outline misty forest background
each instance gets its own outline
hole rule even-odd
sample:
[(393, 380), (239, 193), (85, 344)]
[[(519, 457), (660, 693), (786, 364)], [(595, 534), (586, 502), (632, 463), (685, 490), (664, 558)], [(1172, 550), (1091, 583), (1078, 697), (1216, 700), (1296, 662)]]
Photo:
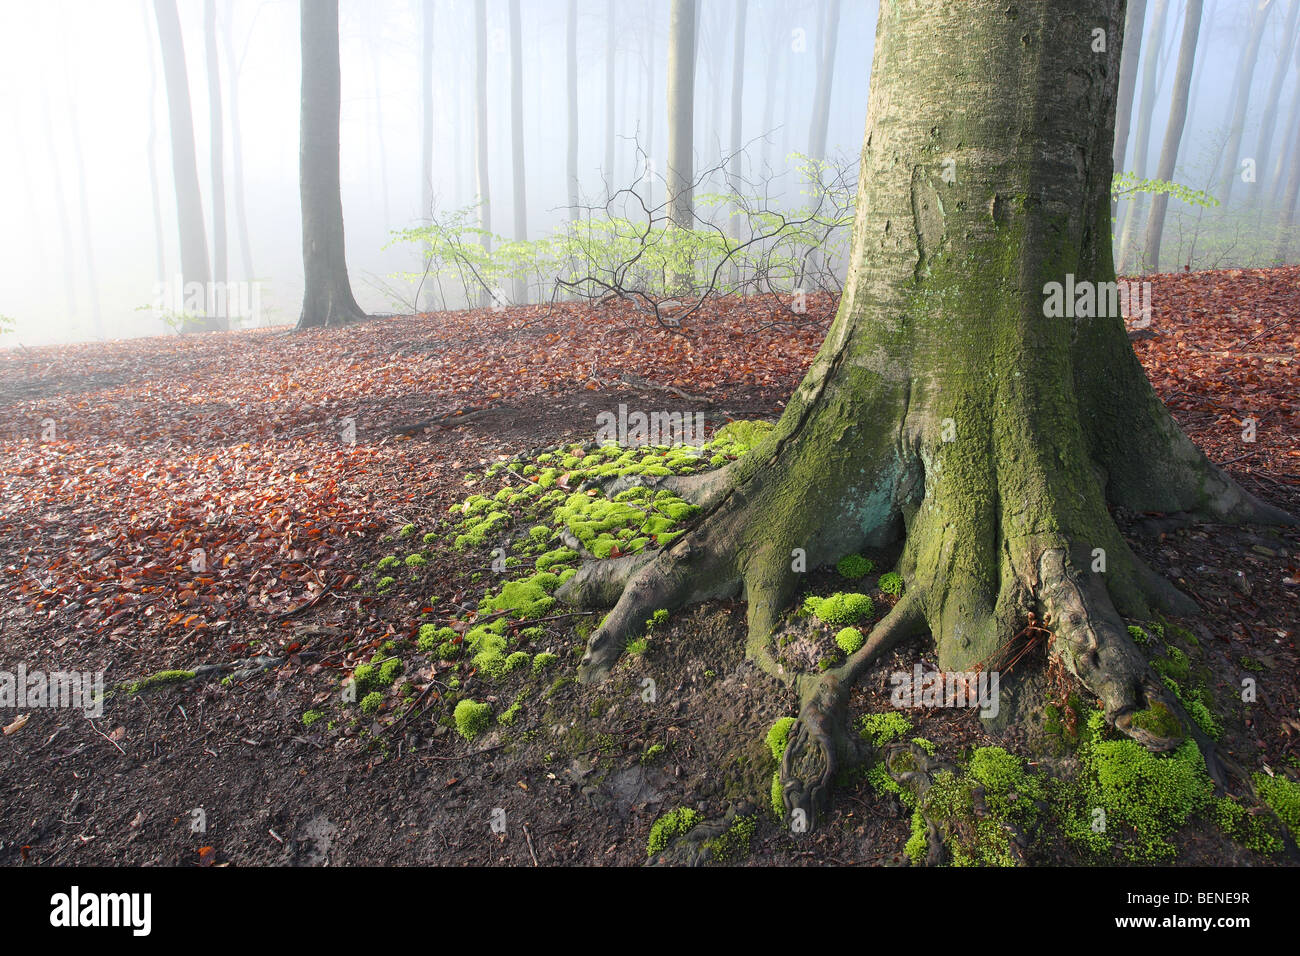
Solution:
[[(257, 314), (232, 318), (235, 328), (294, 323), (303, 294), (298, 142), (300, 101), (299, 12), (297, 0), (178, 0), (178, 37), (152, 0), (57, 0), (0, 7), (0, 82), (9, 93), (0, 109), (6, 143), (0, 154), (0, 252), (6, 265), (0, 301), (5, 346), (160, 334), (183, 323), (157, 296), (182, 274), (178, 204), (201, 209), (206, 279), (257, 288)], [(484, 305), (484, 285), (512, 304), (581, 294), (555, 286), (555, 277), (591, 273), (573, 265), (574, 241), (613, 244), (623, 229), (664, 224), (668, 4), (661, 0), (344, 0), (340, 5), (342, 195), (351, 281), (361, 307), (372, 315)], [(1300, 0), (1208, 0), (1199, 33), (1185, 125), (1171, 176), (1158, 176), (1171, 108), (1185, 3), (1129, 0), (1145, 24), (1117, 123), (1116, 172), (1123, 172), (1114, 224), (1116, 259), (1122, 273), (1276, 265), (1296, 261), (1295, 198), (1300, 166)], [(875, 0), (702, 0), (697, 21), (693, 143), (696, 207), (704, 259), (781, 221), (802, 224), (779, 262), (748, 263), (773, 288), (832, 288), (842, 280), (878, 7)], [(1160, 261), (1149, 261), (1148, 227), (1153, 178), (1178, 184), (1161, 232)], [(740, 267), (719, 273), (720, 291), (752, 292)], [(518, 77), (521, 150), (514, 145), (512, 79)], [(478, 165), (479, 115), (486, 116), (486, 170)], [(173, 120), (185, 99), (192, 133)], [(480, 9), (484, 100), (478, 100)], [(512, 13), (517, 9), (518, 64), (512, 54)], [(467, 261), (484, 275), (465, 282)]]

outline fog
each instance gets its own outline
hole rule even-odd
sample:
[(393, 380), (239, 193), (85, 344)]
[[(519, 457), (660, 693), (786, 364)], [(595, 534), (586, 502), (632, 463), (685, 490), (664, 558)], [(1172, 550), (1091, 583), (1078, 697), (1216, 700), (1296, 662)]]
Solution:
[[(171, 137), (154, 4), (148, 0), (5, 0), (0, 7), (0, 121), (6, 134), (0, 152), (0, 313), (15, 324), (5, 346), (169, 333), (153, 307), (162, 284), (175, 283), (180, 262)], [(422, 82), (434, 84), (432, 198), (437, 213), (474, 203), (473, 0), (434, 0), (434, 76), (423, 77), (421, 0), (342, 0), (340, 8), (342, 194), (349, 268), (359, 303), (370, 313), (408, 311), (411, 285), (398, 274), (419, 269), (421, 257), (412, 245), (389, 245), (393, 231), (426, 221), (422, 184)], [(299, 12), (297, 0), (230, 0), (217, 3), (229, 280), (256, 283), (259, 309), (249, 325), (296, 322), (303, 294), (298, 184)], [(1299, 69), (1292, 0), (1273, 0), (1249, 86), (1238, 168), (1255, 167), (1237, 178), (1230, 204), (1211, 210), (1171, 202), (1162, 269), (1276, 264), (1280, 195), (1294, 158)], [(661, 168), (666, 147), (667, 0), (615, 0), (615, 165), (605, 171), (607, 1), (578, 0), (579, 179), (584, 197), (599, 203), (608, 180), (626, 186), (637, 177), (636, 144)], [(751, 0), (748, 7), (741, 139), (751, 180), (771, 174), (776, 197), (796, 201), (800, 188), (789, 154), (807, 150), (826, 0)], [(567, 218), (566, 5), (562, 0), (522, 0), (525, 147), (529, 237), (544, 235)], [(1186, 131), (1173, 181), (1216, 194), (1215, 160), (1233, 125), (1237, 68), (1249, 48), (1255, 2), (1211, 0), (1205, 4)], [(735, 5), (734, 0), (701, 0), (695, 93), (695, 169), (708, 169), (732, 149), (729, 114)], [(877, 3), (845, 0), (839, 17), (827, 150), (854, 162), (863, 137)], [(489, 149), (493, 232), (512, 233), (508, 0), (488, 0)], [(202, 0), (178, 0), (209, 253), (213, 245), (209, 97)], [(1143, 43), (1124, 169), (1135, 169), (1143, 69), (1157, 56), (1147, 176), (1153, 178), (1171, 102), (1185, 3), (1173, 2), (1158, 42)], [(1285, 64), (1270, 152), (1259, 156), (1268, 99), (1279, 63)], [(241, 164), (247, 245), (237, 212), (236, 163)], [(1119, 205), (1118, 236), (1130, 203)]]

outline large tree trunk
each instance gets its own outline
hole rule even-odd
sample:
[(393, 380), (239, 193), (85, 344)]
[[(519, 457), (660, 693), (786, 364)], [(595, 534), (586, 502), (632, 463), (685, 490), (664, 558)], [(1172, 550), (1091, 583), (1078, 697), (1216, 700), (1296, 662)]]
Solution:
[[(174, 179), (180, 240), (182, 277), (185, 285), (199, 283), (206, 294), (211, 276), (195, 152), (195, 144), (185, 54), (175, 0), (154, 0), (168, 104)], [(186, 324), (186, 330), (201, 329), (203, 322)]]
[[(1124, 29), (1117, 105), (1115, 145), (1113, 151), (1113, 166), (1116, 171), (1123, 171), (1127, 152), (1127, 146), (1132, 118), (1132, 108), (1136, 87), (1137, 71), (1142, 45), (1142, 33), (1145, 23), (1147, 0), (1130, 0), (1127, 7)], [(1117, 203), (1113, 201), (1111, 209), (1112, 219), (1117, 214)]]
[[(1163, 181), (1171, 181), (1186, 119), (1189, 93), (1204, 0), (1189, 0), (1186, 12), (1169, 118), (1156, 178)], [(1160, 250), (1169, 195), (1161, 191), (1153, 199), (1144, 245), (1144, 271), (1159, 271)]]
[(825, 159), (829, 122), (831, 97), (838, 40), (840, 13), (840, 0), (829, 0), (821, 34), (818, 38), (821, 52), (819, 62), (809, 138), (809, 156), (818, 161)]
[[(509, 0), (511, 64), (511, 127), (513, 154), (513, 210), (514, 238), (522, 243), (528, 239), (526, 181), (524, 151), (523, 108), (522, 30), (519, 0)], [(517, 277), (514, 284), (513, 299), (516, 304), (526, 300), (526, 277)]]
[[(1161, 46), (1169, 8), (1169, 0), (1156, 0), (1154, 19), (1143, 46), (1144, 51), (1141, 90), (1132, 171), (1140, 178), (1148, 176), (1150, 171), (1148, 159), (1154, 108), (1157, 92), (1157, 75)], [(1147, 202), (1145, 193), (1138, 193), (1129, 203), (1125, 216), (1119, 244), (1118, 266), (1121, 273), (1126, 270), (1130, 262), (1133, 243), (1141, 227)]]
[(351, 289), (346, 263), (340, 176), (340, 132), (341, 86), (337, 0), (300, 0), (301, 76), (300, 189), (304, 271), (304, 300), (297, 328), (333, 327), (364, 317)]
[[(1117, 305), (1069, 319), (1053, 312), (1054, 287), (1114, 282), (1108, 216), (1119, 45), (1093, 54), (1090, 31), (1099, 25), (1113, 38), (1121, 31), (1123, 0), (1061, 0), (1009, 6), (1002, 0), (899, 0), (883, 6), (876, 41), (848, 277), (835, 321), (775, 429), (750, 455), (702, 480), (664, 480), (705, 508), (700, 522), (661, 552), (584, 566), (559, 595), (578, 604), (621, 592), (616, 605), (592, 635), (578, 675), (586, 682), (602, 680), (652, 610), (740, 592), (748, 602), (748, 657), (801, 695), (802, 705), (782, 765), (784, 806), (811, 814), (823, 804), (838, 767), (852, 753), (845, 715), (848, 689), (871, 663), (902, 638), (930, 631), (943, 672), (989, 669), (1032, 613), (1053, 627), (1052, 654), (1100, 700), (1112, 724), (1157, 751), (1180, 741), (1135, 724), (1133, 714), (1155, 702), (1184, 714), (1128, 635), (1122, 615), (1147, 619), (1153, 606), (1185, 612), (1196, 606), (1146, 568), (1125, 543), (1107, 508), (1189, 513), (1236, 520), (1294, 520), (1244, 493), (1192, 445), (1157, 398), (1131, 348)], [(777, 666), (772, 642), (802, 581), (790, 558), (802, 548), (810, 569), (863, 549), (899, 547), (904, 596), (841, 667), (798, 674)], [(1014, 719), (1017, 696), (1003, 693), (1003, 710)], [(1190, 725), (1186, 731), (1212, 752), (1212, 743)], [(948, 157), (956, 161), (957, 176), (944, 176)]]
[(1220, 202), (1226, 207), (1230, 202), (1234, 186), (1242, 170), (1238, 166), (1241, 145), (1245, 128), (1250, 94), (1265, 26), (1274, 5), (1274, 0), (1257, 0), (1250, 38), (1241, 63), (1236, 98), (1230, 106), (1229, 119), (1229, 135), (1225, 145), (1225, 161), (1218, 191)]
[[(216, 0), (204, 0), (204, 33), (209, 105), (209, 125), (210, 133), (209, 156), (212, 191), (211, 199), (213, 232), (213, 282), (223, 286), (228, 277), (226, 207), (224, 176), (224, 143), (220, 67), (217, 50)], [(214, 306), (221, 311), (207, 317), (210, 327), (223, 330), (229, 328), (228, 296), (224, 293), (213, 297)]]

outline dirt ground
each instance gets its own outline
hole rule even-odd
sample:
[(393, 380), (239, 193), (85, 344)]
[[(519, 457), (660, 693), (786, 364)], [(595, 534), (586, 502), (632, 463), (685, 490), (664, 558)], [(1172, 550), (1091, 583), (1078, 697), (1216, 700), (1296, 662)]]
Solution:
[[(298, 337), (262, 332), (114, 344), (0, 352), (1, 563), (6, 589), (0, 613), (0, 668), (104, 670), (111, 685), (168, 669), (216, 666), (211, 675), (142, 693), (115, 693), (96, 721), (69, 710), (39, 709), (0, 742), (0, 864), (214, 865), (507, 864), (643, 865), (650, 824), (666, 809), (689, 805), (711, 818), (747, 804), (761, 808), (748, 865), (904, 865), (910, 813), (858, 777), (837, 788), (830, 814), (812, 834), (791, 834), (764, 807), (773, 768), (763, 737), (775, 719), (795, 712), (795, 701), (743, 658), (744, 604), (724, 600), (676, 612), (643, 655), (625, 660), (605, 686), (570, 683), (583, 643), (571, 619), (550, 620), (528, 650), (557, 653), (556, 670), (494, 682), (469, 674), (462, 692), (502, 707), (521, 699), (521, 719), (467, 742), (448, 726), (433, 694), (404, 721), (387, 705), (374, 719), (303, 726), (303, 713), (334, 701), (346, 671), (386, 645), (409, 649), (433, 593), (452, 605), (473, 604), (464, 566), (433, 560), (415, 580), (384, 594), (354, 588), (403, 527), (447, 528), (447, 510), (473, 490), (463, 477), (506, 455), (590, 439), (598, 413), (619, 406), (704, 412), (711, 429), (733, 419), (776, 418), (818, 341), (816, 328), (764, 332), (790, 345), (745, 369), (725, 354), (672, 367), (642, 330), (623, 330), (597, 354), (627, 356), (620, 367), (586, 368), (587, 356), (539, 384), (511, 388), (450, 369), (419, 370), (418, 363), (460, 348), (531, 362), (530, 354), (592, 338), (534, 317), (493, 330), (487, 316), (402, 318)], [(1204, 613), (1187, 621), (1226, 700), (1244, 675), (1259, 680), (1259, 702), (1224, 713), (1224, 750), (1246, 766), (1295, 773), (1300, 764), (1297, 531), (1200, 525), (1175, 531), (1149, 515), (1118, 515), (1134, 549), (1196, 599)], [(207, 594), (186, 587), (182, 562), (196, 521), (158, 476), (174, 463), (262, 444), (313, 494), (326, 494), (311, 468), (325, 459), (322, 435), (351, 413), (360, 431), (348, 465), (332, 472), (331, 498), (306, 499), (266, 551), (239, 552)], [(1254, 376), (1198, 375), (1168, 387), (1162, 352), (1176, 330), (1203, 342), (1204, 318), (1181, 310), (1157, 317), (1158, 341), (1135, 344), (1186, 430), (1250, 490), (1293, 512), (1300, 511), (1292, 410), (1267, 418), (1254, 456), (1222, 437), (1236, 399), (1255, 400), (1261, 377), (1295, 393), (1291, 361), (1257, 364)], [(1037, 757), (1028, 741), (988, 732), (972, 710), (914, 710), (913, 729), (947, 753), (993, 743)], [(914, 641), (878, 664), (854, 692), (853, 714), (889, 710), (889, 674), (933, 658), (929, 641)], [(1188, 826), (1177, 837), (1179, 863), (1266, 863), (1211, 828)], [(134, 536), (149, 542), (139, 566), (159, 565), (149, 592), (104, 569)], [(1031, 864), (1084, 862), (1051, 834), (1026, 850)], [(305, 516), (317, 499), (340, 516), (312, 539)], [(31, 437), (46, 416), (72, 422), (53, 444)], [(366, 362), (398, 369), (385, 383), (348, 377)], [(239, 484), (215, 466), (195, 501)], [(277, 507), (269, 498), (228, 508), (261, 520)], [(172, 509), (145, 521), (132, 508), (136, 501)], [(261, 656), (274, 662), (267, 670), (231, 664)]]

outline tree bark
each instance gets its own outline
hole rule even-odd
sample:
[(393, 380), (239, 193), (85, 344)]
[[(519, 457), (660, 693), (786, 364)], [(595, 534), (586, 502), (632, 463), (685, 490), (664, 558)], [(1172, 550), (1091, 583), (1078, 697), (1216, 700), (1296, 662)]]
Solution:
[(605, 152), (603, 174), (606, 184), (606, 199), (616, 190), (615, 151), (616, 128), (615, 123), (615, 71), (617, 39), (615, 5), (614, 0), (607, 0), (606, 15), (605, 84)]
[[(848, 276), (835, 320), (778, 424), (754, 451), (720, 473), (674, 484), (705, 509), (700, 521), (665, 549), (614, 565), (588, 564), (560, 589), (560, 598), (582, 604), (622, 582), (618, 603), (590, 637), (578, 677), (601, 681), (652, 610), (742, 593), (748, 605), (748, 657), (803, 700), (781, 769), (783, 804), (814, 819), (852, 745), (846, 714), (848, 689), (873, 661), (904, 637), (931, 632), (942, 672), (990, 669), (1032, 612), (1053, 629), (1052, 655), (1100, 700), (1109, 722), (1155, 751), (1182, 740), (1139, 727), (1133, 715), (1153, 703), (1179, 707), (1127, 633), (1123, 617), (1149, 618), (1152, 607), (1195, 607), (1140, 563), (1107, 510), (1189, 512), (1235, 521), (1294, 520), (1244, 493), (1192, 445), (1157, 398), (1129, 342), (1118, 306), (1062, 317), (1050, 307), (1053, 284), (1114, 282), (1108, 212), (1120, 49), (1091, 53), (1091, 30), (1120, 31), (1124, 0), (1066, 0), (1009, 6), (1002, 0), (897, 0), (880, 11)], [(803, 583), (790, 558), (802, 548), (809, 569), (864, 550), (898, 547), (904, 596), (841, 667), (795, 673), (779, 665), (772, 650), (785, 613)], [(944, 176), (947, 156), (957, 161), (957, 177)]]
[[(156, 255), (156, 278), (159, 283), (164, 283), (167, 279), (166, 266), (166, 248), (161, 211), (161, 195), (157, 167), (157, 135), (156, 106), (158, 73), (155, 59), (149, 55), (149, 130), (146, 144), (148, 173), (150, 183)], [(144, 15), (146, 32), (150, 32), (152, 23), (147, 2), (142, 9)]]
[[(434, 201), (433, 172), (434, 106), (433, 85), (434, 81), (435, 25), (434, 0), (421, 0), (421, 63), (420, 78), (421, 100), (421, 175), (420, 192), (421, 198), (420, 215), (421, 219), (432, 220)], [(422, 265), (426, 277), (422, 309), (432, 312), (435, 295), (434, 283), (428, 280), (431, 267), (431, 257), (426, 252)]]
[(829, 0), (824, 25), (823, 36), (817, 38), (822, 50), (812, 111), (812, 120), (809, 137), (809, 156), (818, 161), (825, 159), (829, 121), (831, 95), (838, 42), (840, 15), (840, 0)]
[(346, 261), (340, 175), (340, 133), (341, 83), (337, 0), (300, 0), (301, 83), (300, 186), (304, 272), (304, 298), (297, 329), (333, 327), (365, 317), (351, 290)]
[[(514, 238), (522, 243), (528, 239), (526, 180), (524, 152), (523, 106), (522, 30), (519, 0), (509, 0), (511, 59), (511, 124), (513, 155), (513, 206)], [(516, 304), (526, 301), (526, 279), (519, 277), (514, 282), (513, 299)]]
[(1241, 145), (1244, 133), (1250, 94), (1265, 26), (1274, 5), (1274, 0), (1257, 0), (1249, 42), (1240, 65), (1239, 84), (1235, 100), (1230, 107), (1229, 119), (1230, 131), (1225, 147), (1225, 164), (1219, 186), (1220, 200), (1225, 208), (1230, 202), (1234, 187), (1241, 171), (1238, 167)]
[[(1298, 198), (1300, 194), (1300, 123), (1292, 123), (1293, 133), (1290, 154), (1290, 171), (1280, 205), (1276, 259), (1278, 263), (1286, 264), (1290, 257), (1290, 249)], [(1297, 82), (1296, 101), (1300, 105), (1300, 82)], [(1300, 70), (1297, 78), (1300, 80)]]
[[(1277, 119), (1282, 90), (1300, 32), (1296, 29), (1300, 20), (1300, 0), (1292, 0), (1282, 35), (1278, 58), (1271, 81), (1265, 109), (1261, 122), (1260, 133), (1255, 155), (1258, 179), (1252, 198), (1253, 203), (1261, 205), (1272, 184), (1269, 173), (1277, 165), (1272, 156), (1272, 149), (1277, 127)], [(1291, 127), (1287, 126), (1282, 135), (1283, 146)]]
[(164, 69), (165, 88), (167, 95), (172, 151), (172, 161), (180, 239), (182, 277), (184, 284), (199, 283), (206, 292), (211, 277), (196, 159), (194, 134), (184, 47), (175, 0), (153, 0)]
[[(742, 128), (747, 14), (748, 0), (737, 0), (734, 26), (730, 113), (729, 148), (731, 153), (730, 168), (731, 185), (733, 189), (739, 189), (740, 160), (739, 152), (742, 147)], [(740, 228), (738, 217), (734, 227), (736, 231)]]
[[(220, 67), (217, 50), (216, 0), (204, 0), (204, 31), (209, 107), (211, 197), (213, 229), (213, 282), (223, 286), (228, 277), (227, 252), (226, 196), (224, 178), (224, 143)], [(228, 295), (214, 296), (214, 305), (221, 311), (208, 317), (210, 327), (223, 330), (229, 328)]]
[(671, 222), (681, 229), (693, 228), (693, 146), (696, 0), (671, 0), (669, 29), (667, 103), (668, 125), (668, 154), (667, 187)]
[[(1145, 53), (1139, 107), (1139, 119), (1135, 144), (1133, 170), (1140, 179), (1149, 176), (1149, 151), (1154, 107), (1157, 93), (1157, 72), (1162, 40), (1168, 14), (1169, 0), (1156, 0), (1154, 19), (1143, 47)], [(1118, 269), (1122, 274), (1129, 266), (1133, 242), (1136, 237), (1146, 209), (1146, 194), (1138, 193), (1128, 204), (1119, 246)]]
[[(488, 143), (488, 129), (487, 32), (486, 0), (475, 0), (474, 12), (475, 32), (475, 122), (476, 144), (476, 185), (482, 248), (488, 253), (491, 249), (491, 209)], [(491, 297), (488, 291), (484, 289), (479, 298), (480, 308), (488, 305)]]
[[(1188, 99), (1204, 0), (1189, 0), (1186, 12), (1169, 119), (1156, 178), (1163, 181), (1171, 181), (1186, 119)], [(1160, 250), (1168, 199), (1168, 193), (1159, 193), (1154, 196), (1144, 244), (1145, 267), (1150, 271), (1159, 271)]]

